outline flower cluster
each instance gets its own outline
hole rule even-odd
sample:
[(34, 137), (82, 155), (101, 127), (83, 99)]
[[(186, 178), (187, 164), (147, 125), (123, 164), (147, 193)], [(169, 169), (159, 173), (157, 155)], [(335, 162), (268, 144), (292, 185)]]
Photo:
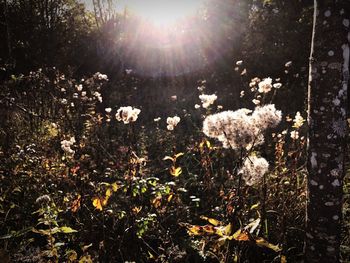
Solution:
[(71, 149), (71, 148), (76, 141), (74, 137), (72, 137), (68, 140), (65, 140), (61, 141), (61, 149), (66, 153), (70, 155), (72, 155), (76, 152), (75, 151)]
[(97, 92), (93, 92), (95, 93), (93, 94), (100, 103), (102, 103), (102, 97), (101, 93), (100, 93), (96, 91)]
[(98, 72), (96, 73), (95, 73), (94, 77), (95, 77), (99, 80), (103, 80), (108, 81), (108, 76), (105, 74), (103, 74), (99, 72)]
[(181, 120), (180, 117), (176, 116), (172, 117), (168, 117), (166, 123), (167, 121), (167, 129), (171, 131), (174, 130), (174, 129), (180, 121)]
[(263, 143), (264, 139), (262, 133), (265, 129), (276, 127), (281, 120), (282, 116), (281, 111), (276, 110), (274, 105), (270, 104), (262, 107), (257, 107), (253, 113), (251, 110), (245, 109), (240, 109), (236, 111), (227, 111), (207, 116), (203, 123), (203, 132), (209, 137), (218, 139), (222, 143), (225, 148), (249, 148), (253, 145), (258, 145)]
[(282, 118), (282, 112), (276, 109), (274, 104), (269, 104), (264, 106), (258, 107), (256, 108), (252, 115), (252, 117), (254, 121), (254, 125), (258, 127), (260, 131), (261, 130), (265, 130), (268, 128), (273, 128), (277, 126), (280, 122)]
[(302, 126), (305, 121), (305, 119), (301, 116), (300, 112), (297, 112), (294, 119), (293, 120), (293, 128), (299, 129)]
[(128, 107), (120, 107), (117, 112), (115, 116), (118, 121), (122, 121), (125, 123), (123, 124), (128, 124), (137, 120), (138, 116), (141, 111), (140, 109), (134, 108), (130, 106), (126, 106)]
[(246, 158), (242, 166), (238, 172), (238, 173), (242, 175), (243, 180), (245, 181), (247, 185), (251, 186), (256, 184), (259, 183), (264, 174), (268, 172), (269, 165), (266, 159), (265, 159), (261, 157), (251, 156), (247, 158)]
[(261, 93), (269, 93), (267, 92), (271, 91), (272, 87), (272, 79), (268, 77), (268, 78), (263, 79), (262, 81), (258, 83), (258, 92)]
[(217, 95), (213, 94), (209, 95), (205, 94), (203, 94), (199, 96), (200, 101), (201, 99), (202, 106), (203, 108), (207, 108), (214, 103), (217, 98)]

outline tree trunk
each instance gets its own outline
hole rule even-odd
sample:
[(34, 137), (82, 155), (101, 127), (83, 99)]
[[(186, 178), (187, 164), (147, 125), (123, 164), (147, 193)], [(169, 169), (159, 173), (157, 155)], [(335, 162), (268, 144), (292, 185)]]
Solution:
[(342, 204), (342, 189), (345, 170), (344, 165), (347, 130), (347, 92), (349, 73), (349, 42), (350, 38), (349, 27), (350, 1), (346, 0), (315, 0), (314, 25), (310, 61), (308, 101), (308, 121), (309, 129), (308, 152), (308, 181), (307, 185), (308, 193), (308, 198), (306, 218), (306, 233), (305, 252), (306, 262), (339, 262), (341, 234)]

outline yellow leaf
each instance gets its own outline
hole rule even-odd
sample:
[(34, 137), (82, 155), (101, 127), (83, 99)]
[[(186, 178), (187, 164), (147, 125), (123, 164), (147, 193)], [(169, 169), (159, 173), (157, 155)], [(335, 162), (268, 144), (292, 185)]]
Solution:
[(210, 223), (215, 226), (217, 226), (221, 224), (221, 222), (215, 219), (206, 217), (207, 216), (201, 216), (200, 218), (204, 220), (206, 220)]
[(201, 226), (193, 225), (189, 225), (191, 226), (187, 228), (189, 236), (190, 235), (202, 235), (203, 233), (203, 228)]
[(240, 229), (238, 230), (234, 233), (232, 237), (234, 240), (241, 241), (249, 241), (249, 236), (247, 232), (242, 232), (242, 230)]
[(173, 194), (169, 194), (169, 195), (167, 199), (167, 200), (169, 203), (172, 199), (174, 195)]
[(93, 263), (93, 262), (90, 255), (86, 255), (84, 256), (79, 259), (79, 263)]
[(102, 200), (100, 198), (96, 197), (92, 199), (93, 203), (93, 206), (98, 210), (102, 211), (103, 209), (102, 204)]
[(281, 263), (287, 263), (286, 256), (285, 255), (281, 255)]
[(182, 169), (181, 167), (177, 167), (177, 168), (174, 166), (173, 165), (170, 169), (170, 174), (176, 177), (177, 177), (182, 173)]
[(169, 160), (174, 161), (174, 158), (170, 157), (171, 156), (167, 156), (162, 159), (164, 160)]
[(252, 205), (250, 209), (252, 210), (259, 207), (259, 203), (255, 203), (257, 204)]
[(69, 234), (70, 233), (78, 232), (78, 231), (71, 228), (72, 227), (63, 226), (61, 228), (60, 226), (60, 231), (63, 233)]
[(116, 183), (114, 183), (110, 186), (112, 186), (112, 190), (115, 192), (121, 187)]
[(160, 196), (158, 196), (151, 201), (154, 207), (157, 208), (161, 206), (162, 197)]
[(180, 152), (182, 153), (178, 153), (174, 156), (176, 160), (178, 157), (185, 155), (184, 154), (184, 153)]
[(108, 199), (112, 194), (112, 189), (110, 188), (109, 187), (106, 191), (105, 196), (106, 194), (106, 199)]
[(136, 207), (132, 208), (132, 212), (135, 214), (137, 214), (142, 210), (142, 206), (138, 207)]
[(81, 196), (82, 195), (78, 194), (77, 198), (74, 200), (71, 206), (71, 210), (73, 213), (78, 212), (76, 211), (80, 208), (81, 202)]
[(262, 238), (257, 238), (255, 241), (258, 246), (262, 247), (266, 247), (271, 249), (275, 251), (276, 252), (280, 252), (281, 250), (281, 249), (278, 245), (274, 245), (268, 242)]
[(211, 149), (211, 144), (207, 139), (206, 141), (206, 145), (208, 149)]

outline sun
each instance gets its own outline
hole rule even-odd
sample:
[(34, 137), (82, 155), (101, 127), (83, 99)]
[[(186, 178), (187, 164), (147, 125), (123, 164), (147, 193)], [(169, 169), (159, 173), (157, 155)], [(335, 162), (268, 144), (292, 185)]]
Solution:
[(120, 5), (141, 18), (147, 20), (155, 25), (164, 27), (172, 25), (183, 19), (190, 17), (196, 14), (202, 5), (204, 0), (130, 0), (126, 1)]

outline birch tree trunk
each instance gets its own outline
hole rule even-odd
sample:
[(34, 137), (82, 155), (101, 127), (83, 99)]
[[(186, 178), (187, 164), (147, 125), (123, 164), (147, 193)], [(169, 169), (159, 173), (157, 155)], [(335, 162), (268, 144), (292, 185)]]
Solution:
[(344, 164), (347, 130), (347, 93), (349, 74), (349, 45), (350, 35), (349, 30), (350, 0), (315, 0), (314, 25), (310, 61), (308, 101), (308, 123), (309, 127), (308, 154), (308, 161), (307, 165), (308, 173), (308, 198), (306, 218), (306, 231), (305, 254), (306, 262), (339, 262), (341, 234), (342, 206), (342, 194), (343, 178), (345, 173)]

